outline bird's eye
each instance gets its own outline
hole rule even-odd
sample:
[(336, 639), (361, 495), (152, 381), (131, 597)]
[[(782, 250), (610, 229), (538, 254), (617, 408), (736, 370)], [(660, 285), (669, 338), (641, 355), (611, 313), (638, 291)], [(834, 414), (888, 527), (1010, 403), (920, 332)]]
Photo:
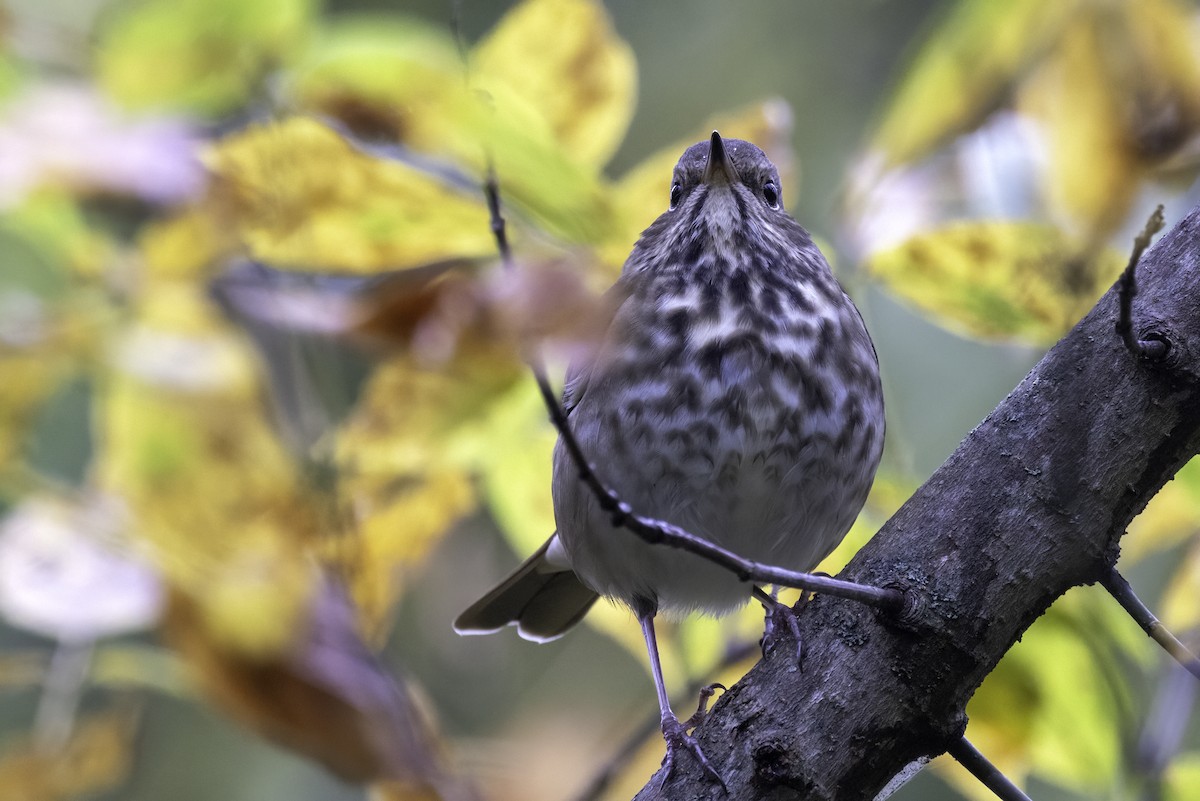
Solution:
[(779, 209), (779, 195), (777, 185), (773, 182), (769, 181), (764, 184), (762, 191), (764, 199), (769, 206), (774, 209)]
[(674, 182), (670, 191), (670, 197), (669, 206), (670, 210), (674, 210), (678, 205), (681, 199), (682, 193), (682, 185), (678, 182)]

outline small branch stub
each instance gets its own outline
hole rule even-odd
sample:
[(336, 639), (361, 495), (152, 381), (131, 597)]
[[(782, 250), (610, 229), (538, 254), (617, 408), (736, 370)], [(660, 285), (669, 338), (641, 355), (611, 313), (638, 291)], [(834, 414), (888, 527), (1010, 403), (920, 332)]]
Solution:
[(1136, 276), (1136, 268), (1145, 250), (1149, 247), (1154, 235), (1164, 227), (1163, 206), (1159, 205), (1151, 215), (1141, 233), (1135, 238), (1134, 245), (1128, 264), (1117, 282), (1117, 289), (1119, 305), (1119, 316), (1115, 328), (1129, 352), (1141, 359), (1156, 362), (1165, 358), (1170, 348), (1168, 341), (1161, 334), (1151, 333), (1142, 338), (1135, 332), (1132, 319), (1132, 300), (1137, 293)]

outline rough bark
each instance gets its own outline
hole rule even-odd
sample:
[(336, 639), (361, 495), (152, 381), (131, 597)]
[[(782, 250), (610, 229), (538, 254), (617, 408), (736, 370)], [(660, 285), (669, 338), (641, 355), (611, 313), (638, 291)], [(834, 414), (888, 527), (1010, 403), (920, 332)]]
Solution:
[(1054, 600), (1075, 586), (1094, 582), (1115, 561), (1126, 525), (1200, 447), (1200, 206), (1142, 257), (1133, 307), (1134, 332), (1140, 337), (1162, 336), (1171, 346), (1165, 358), (1155, 363), (1130, 354), (1115, 331), (1119, 303), (1114, 289), (1055, 347), (858, 554), (839, 577), (907, 590), (913, 603), (900, 620), (851, 601), (821, 596), (803, 608), (799, 620), (805, 648), (802, 671), (781, 647), (725, 694), (696, 734), (704, 750), (729, 784), (728, 796), (683, 762), (655, 796), (656, 776), (638, 799), (870, 799), (911, 760), (941, 754), (965, 730), (965, 703), (1004, 654)]

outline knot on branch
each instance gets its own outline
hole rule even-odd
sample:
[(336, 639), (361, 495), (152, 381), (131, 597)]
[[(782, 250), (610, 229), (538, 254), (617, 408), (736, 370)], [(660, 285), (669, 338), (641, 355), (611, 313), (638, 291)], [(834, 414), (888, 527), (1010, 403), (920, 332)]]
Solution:
[(804, 769), (802, 761), (794, 748), (779, 740), (773, 738), (764, 741), (756, 746), (752, 753), (753, 775), (752, 782), (758, 789), (767, 790), (783, 787), (795, 792), (801, 797), (808, 797), (814, 794), (815, 785)]
[(930, 628), (928, 618), (930, 603), (927, 594), (921, 590), (917, 583), (900, 578), (892, 578), (882, 584), (881, 588), (899, 594), (900, 603), (875, 608), (877, 613), (884, 622), (909, 632), (917, 632)]
[(1152, 362), (1160, 362), (1165, 360), (1171, 350), (1170, 343), (1166, 335), (1161, 332), (1152, 330), (1139, 335), (1138, 341), (1139, 357)]

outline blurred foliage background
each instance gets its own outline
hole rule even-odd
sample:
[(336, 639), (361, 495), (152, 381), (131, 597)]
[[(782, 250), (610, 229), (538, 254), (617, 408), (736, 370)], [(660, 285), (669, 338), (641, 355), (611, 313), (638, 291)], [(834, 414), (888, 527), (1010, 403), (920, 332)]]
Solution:
[[(457, 638), (449, 621), (550, 533), (549, 450), (555, 440), (520, 362), (520, 342), (540, 341), (558, 370), (587, 337), (597, 292), (610, 284), (639, 231), (665, 208), (671, 166), (684, 147), (713, 129), (759, 142), (783, 169), (788, 207), (817, 237), (867, 317), (885, 370), (889, 435), (884, 467), (865, 514), (824, 568), (834, 572), (1112, 283), (1152, 206), (1164, 202), (1169, 226), (1196, 202), (1200, 56), (1196, 6), (1177, 0), (692, 2), (277, 0), (6, 0), (0, 7), (0, 661), (0, 799), (630, 798), (661, 760), (655, 705), (636, 627), (627, 611), (602, 606), (570, 637), (539, 647), (514, 637)], [(1192, 680), (1169, 665), (1105, 594), (1088, 587), (1068, 594), (1016, 646), (971, 702), (969, 737), (1037, 799), (1200, 799), (1200, 726)], [(1200, 476), (1191, 465), (1155, 499), (1126, 539), (1121, 567), (1145, 599), (1195, 645), (1200, 604)], [(751, 609), (726, 621), (688, 620), (663, 632), (665, 666), (682, 712), (696, 682), (734, 681), (752, 660), (762, 615)], [(479, 187), (488, 158), (495, 162), (519, 265), (501, 275)], [(908, 800), (988, 797), (944, 759), (895, 794)], [(610, 767), (607, 795), (587, 793)]]

